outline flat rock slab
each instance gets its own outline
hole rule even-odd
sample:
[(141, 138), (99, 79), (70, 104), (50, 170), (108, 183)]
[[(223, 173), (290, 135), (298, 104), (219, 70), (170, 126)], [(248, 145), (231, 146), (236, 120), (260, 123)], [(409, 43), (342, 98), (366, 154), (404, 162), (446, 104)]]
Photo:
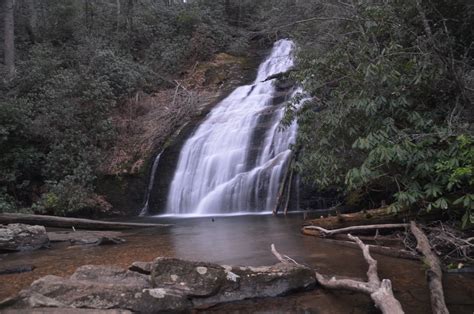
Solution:
[(16, 224), (9, 224), (7, 225), (0, 225), (0, 251), (18, 251), (33, 250), (49, 246), (49, 239), (46, 232), (45, 227), (36, 225)]
[(36, 309), (47, 308), (66, 309), (70, 308), (81, 309), (107, 310), (111, 309), (145, 313), (190, 311), (194, 308), (205, 308), (216, 304), (254, 298), (281, 296), (299, 290), (312, 289), (316, 283), (314, 271), (304, 266), (283, 264), (259, 267), (236, 267), (200, 262), (195, 262), (172, 258), (158, 258), (150, 263), (136, 262), (127, 270), (112, 266), (82, 266), (69, 278), (46, 276), (36, 281), (27, 289), (22, 291), (14, 302), (9, 303), (9, 309)]
[(68, 242), (74, 245), (83, 245), (90, 246), (109, 245), (120, 244), (126, 242), (126, 241), (118, 236), (124, 235), (122, 232), (106, 231), (58, 231), (54, 232), (47, 232), (51, 242)]
[(75, 242), (83, 240), (84, 241), (95, 241), (102, 237), (114, 238), (118, 238), (124, 235), (124, 233), (116, 231), (87, 231), (80, 230), (76, 231), (62, 231), (46, 232), (51, 242)]

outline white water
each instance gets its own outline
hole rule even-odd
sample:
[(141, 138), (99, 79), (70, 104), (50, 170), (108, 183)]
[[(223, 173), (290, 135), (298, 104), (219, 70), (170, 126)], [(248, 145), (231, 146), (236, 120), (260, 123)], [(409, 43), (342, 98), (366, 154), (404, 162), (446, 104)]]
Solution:
[(151, 176), (150, 177), (149, 182), (145, 196), (145, 203), (143, 207), (140, 212), (139, 216), (145, 216), (148, 214), (149, 208), (149, 201), (151, 193), (153, 189), (154, 182), (157, 168), (160, 160), (161, 154), (162, 156), (163, 151), (161, 151), (155, 158), (154, 162), (152, 166)]
[(167, 214), (190, 214), (197, 215), (271, 211), (275, 204), (279, 185), (291, 153), (289, 147), (295, 140), (297, 128), (296, 123), (281, 131), (279, 125), (284, 113), (284, 106), (275, 107), (272, 102), (276, 92), (272, 80), (263, 82), (268, 76), (286, 71), (293, 66), (293, 42), (286, 40), (276, 42), (270, 55), (260, 66), (254, 84), (239, 87), (213, 109), (207, 118), (187, 141), (181, 151), (176, 171), (168, 195)]

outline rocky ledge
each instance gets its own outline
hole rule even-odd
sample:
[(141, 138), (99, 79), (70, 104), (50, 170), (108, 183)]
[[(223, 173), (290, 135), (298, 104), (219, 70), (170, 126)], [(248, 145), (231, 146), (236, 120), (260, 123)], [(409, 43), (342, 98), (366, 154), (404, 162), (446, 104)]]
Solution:
[(9, 224), (7, 225), (0, 225), (0, 252), (5, 251), (21, 251), (38, 249), (49, 245), (49, 239), (45, 227), (36, 225), (14, 224)]
[(239, 267), (200, 262), (195, 262), (172, 258), (157, 258), (152, 263), (136, 262), (127, 270), (111, 266), (82, 266), (70, 277), (47, 276), (35, 281), (28, 289), (21, 291), (17, 298), (3, 302), (3, 307), (11, 311), (22, 309), (46, 310), (59, 313), (69, 309), (92, 309), (98, 311), (111, 310), (149, 313), (164, 312), (179, 312), (207, 308), (217, 304), (253, 298), (281, 296), (295, 291), (311, 289), (316, 283), (314, 271), (302, 265), (280, 263), (271, 266), (253, 267)]

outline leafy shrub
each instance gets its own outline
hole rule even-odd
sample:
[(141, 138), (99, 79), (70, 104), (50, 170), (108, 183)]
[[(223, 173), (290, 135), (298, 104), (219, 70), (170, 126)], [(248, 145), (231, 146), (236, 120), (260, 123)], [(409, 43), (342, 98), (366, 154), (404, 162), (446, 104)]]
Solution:
[[(288, 119), (297, 114), (300, 123), (299, 144), (303, 148), (299, 165), (306, 180), (324, 189), (338, 188), (342, 193), (364, 195), (360, 203), (373, 206), (385, 199), (392, 201), (389, 210), (397, 211), (405, 209), (441, 209), (461, 218), (465, 227), (472, 219), (472, 198), (474, 186), (472, 177), (473, 151), (472, 119), (468, 91), (465, 84), (473, 62), (464, 52), (464, 60), (458, 60), (452, 53), (456, 41), (440, 23), (435, 25), (432, 35), (427, 35), (414, 2), (401, 1), (388, 4), (360, 3), (344, 15), (341, 22), (330, 30), (333, 41), (322, 49), (319, 44), (300, 51), (298, 70), (294, 75), (314, 97), (298, 113), (294, 107), (289, 107)], [(426, 7), (427, 14), (437, 15), (436, 8)]]

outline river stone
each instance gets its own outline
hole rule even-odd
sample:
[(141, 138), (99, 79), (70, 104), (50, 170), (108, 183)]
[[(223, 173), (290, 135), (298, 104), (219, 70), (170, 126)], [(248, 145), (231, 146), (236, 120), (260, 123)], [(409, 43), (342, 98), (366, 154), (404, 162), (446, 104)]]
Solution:
[(316, 281), (314, 271), (307, 267), (299, 265), (280, 263), (272, 266), (252, 267), (241, 267), (223, 266), (225, 274), (225, 280), (219, 289), (218, 293), (206, 298), (195, 298), (192, 300), (195, 307), (199, 307), (228, 302), (238, 301), (251, 298), (273, 297), (286, 295), (294, 291), (311, 289), (316, 285)]
[(157, 258), (153, 263), (151, 276), (154, 287), (171, 288), (180, 288), (192, 301), (194, 306), (199, 307), (220, 303), (242, 300), (249, 298), (271, 297), (285, 295), (293, 291), (309, 289), (315, 286), (316, 282), (314, 271), (306, 266), (280, 263), (272, 266), (252, 267), (241, 267), (223, 266), (215, 264), (189, 261), (173, 258)]
[(156, 291), (151, 285), (149, 276), (111, 266), (96, 266), (88, 265), (79, 268), (71, 277), (65, 278), (54, 276), (46, 276), (37, 280), (27, 289), (20, 292), (20, 301), (16, 302), (14, 308), (41, 308), (45, 307), (64, 308), (81, 308), (97, 310), (114, 309), (123, 309), (135, 312), (153, 313), (167, 311), (181, 311), (191, 307), (190, 303), (181, 291)]
[(18, 251), (33, 250), (48, 246), (49, 242), (49, 239), (46, 232), (45, 227), (37, 225), (15, 224), (11, 224), (7, 225), (0, 225), (0, 251)]
[(11, 307), (18, 309), (57, 308), (55, 309), (78, 308), (96, 310), (118, 309), (145, 313), (190, 311), (194, 308), (202, 309), (216, 304), (254, 298), (281, 296), (299, 290), (311, 289), (316, 283), (314, 271), (307, 267), (300, 265), (280, 263), (272, 266), (254, 267), (234, 267), (202, 262), (195, 262), (172, 258), (157, 258), (149, 265), (142, 263), (137, 264), (139, 269), (151, 267), (151, 276), (135, 271), (126, 270), (112, 266), (93, 266), (89, 265), (78, 268), (74, 274), (67, 278), (50, 275), (37, 280), (27, 289), (22, 291)]
[(209, 296), (216, 293), (224, 282), (226, 277), (224, 269), (221, 265), (202, 262), (195, 262), (174, 258), (159, 257), (153, 262), (151, 276), (154, 287), (162, 287), (166, 288), (175, 287), (179, 287), (186, 292), (187, 296)]
[(150, 275), (152, 270), (152, 263), (148, 262), (142, 262), (136, 261), (138, 262), (133, 262), (129, 267), (128, 269), (131, 271), (136, 272), (147, 275)]

